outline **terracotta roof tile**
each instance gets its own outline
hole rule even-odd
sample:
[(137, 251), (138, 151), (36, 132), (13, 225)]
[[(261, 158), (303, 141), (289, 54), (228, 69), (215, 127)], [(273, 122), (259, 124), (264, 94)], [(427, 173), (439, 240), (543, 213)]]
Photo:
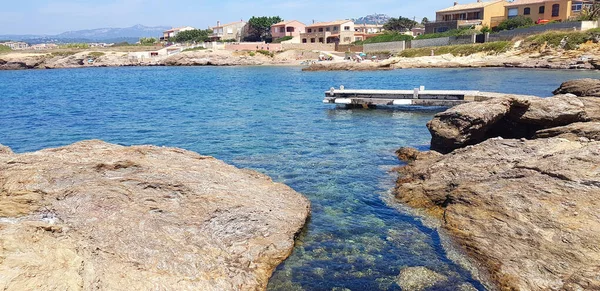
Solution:
[(489, 5), (498, 3), (499, 2), (504, 2), (504, 0), (498, 0), (496, 1), (478, 2), (466, 4), (459, 4), (440, 10), (436, 11), (439, 12), (448, 12), (473, 9), (483, 8)]

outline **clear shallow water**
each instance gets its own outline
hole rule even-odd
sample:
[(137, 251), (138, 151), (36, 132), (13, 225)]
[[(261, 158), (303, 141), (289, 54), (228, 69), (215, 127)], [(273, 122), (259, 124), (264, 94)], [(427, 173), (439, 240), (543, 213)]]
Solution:
[(596, 72), (483, 69), (425, 69), (378, 72), (301, 72), (299, 68), (268, 67), (224, 68), (201, 67), (181, 68), (112, 68), (34, 71), (0, 71), (0, 143), (20, 152), (65, 145), (84, 139), (99, 139), (124, 145), (149, 144), (181, 147), (218, 158), (237, 166), (258, 170), (306, 195), (311, 200), (313, 214), (291, 257), (275, 271), (269, 285), (270, 290), (331, 290), (338, 287), (356, 290), (399, 290), (394, 280), (403, 266), (426, 266), (450, 277), (447, 285), (433, 288), (437, 290), (453, 290), (464, 281), (483, 289), (468, 273), (448, 260), (435, 231), (423, 226), (419, 221), (388, 206), (382, 201), (382, 195), (393, 186), (394, 178), (387, 170), (400, 164), (392, 153), (400, 146), (412, 146), (427, 150), (430, 136), (424, 124), (438, 111), (409, 109), (345, 110), (321, 103), (325, 89), (343, 84), (348, 88), (408, 89), (423, 85), (429, 89), (471, 89), (547, 96), (564, 80), (585, 77), (599, 77)]

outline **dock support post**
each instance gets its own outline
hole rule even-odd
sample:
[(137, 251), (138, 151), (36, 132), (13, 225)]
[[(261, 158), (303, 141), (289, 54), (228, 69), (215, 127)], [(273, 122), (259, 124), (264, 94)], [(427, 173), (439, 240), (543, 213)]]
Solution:
[(419, 88), (414, 88), (413, 97), (413, 99), (418, 99), (419, 92)]

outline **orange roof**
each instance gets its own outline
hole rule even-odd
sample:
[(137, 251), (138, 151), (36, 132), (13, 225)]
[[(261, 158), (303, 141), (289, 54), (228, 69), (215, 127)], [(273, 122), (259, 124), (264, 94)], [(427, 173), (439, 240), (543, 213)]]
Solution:
[(325, 22), (320, 22), (316, 23), (306, 26), (308, 28), (312, 27), (331, 26), (340, 25), (345, 23), (352, 22), (351, 20), (337, 20), (339, 21)]
[(288, 21), (283, 21), (272, 25), (272, 27), (277, 26), (287, 25), (293, 22), (297, 22), (303, 25), (305, 25), (301, 22), (296, 20), (292, 20)]
[(498, 3), (499, 2), (504, 2), (504, 0), (495, 0), (497, 1), (479, 2), (472, 3), (466, 4), (458, 4), (441, 10), (435, 11), (437, 12), (450, 12), (464, 10), (474, 9), (483, 8), (489, 5)]
[[(509, 7), (511, 7), (523, 5), (540, 4), (548, 2), (557, 2), (560, 0), (516, 0), (516, 1), (509, 3), (508, 3), (504, 6)], [(592, 2), (590, 1), (582, 1), (585, 2)]]

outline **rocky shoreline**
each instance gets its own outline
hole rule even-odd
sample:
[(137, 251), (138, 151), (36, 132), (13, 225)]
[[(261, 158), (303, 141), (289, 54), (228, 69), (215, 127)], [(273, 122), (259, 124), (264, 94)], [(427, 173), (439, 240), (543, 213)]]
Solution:
[(0, 290), (120, 290), (124, 288), (131, 290), (265, 290), (268, 280), (276, 266), (289, 256), (294, 245), (294, 239), (303, 227), (310, 213), (310, 203), (305, 197), (290, 188), (254, 171), (237, 169), (214, 158), (175, 148), (144, 146), (125, 147), (98, 141), (83, 141), (69, 146), (16, 155), (9, 148), (0, 146)]
[(600, 217), (598, 213), (600, 197), (600, 102), (600, 80), (585, 79), (565, 83), (554, 93), (565, 94), (549, 98), (524, 98), (510, 95), (473, 104), (460, 105), (438, 114), (427, 124), (432, 136), (431, 151), (423, 152), (404, 147), (398, 151), (398, 157), (409, 164), (400, 169), (395, 194), (397, 200), (440, 220), (442, 229), (456, 241), (480, 269), (482, 282), (491, 282), (490, 290), (600, 290)]
[[(317, 60), (319, 52), (294, 50), (275, 53), (271, 56), (258, 53), (229, 51), (223, 50), (201, 50), (199, 51), (190, 51), (170, 56), (141, 60), (130, 58), (127, 52), (105, 52), (100, 55), (96, 52), (88, 51), (73, 53), (28, 54), (16, 53), (0, 55), (0, 70), (45, 69), (95, 67), (152, 66), (280, 66), (299, 66), (304, 60)], [(372, 61), (366, 61), (359, 63), (343, 60), (317, 62), (303, 68), (304, 71), (362, 71), (385, 70), (419, 68), (484, 68), (488, 67), (499, 68), (565, 69), (588, 70), (595, 70), (600, 69), (600, 57), (596, 51), (587, 53), (574, 51), (550, 51), (551, 50), (530, 53), (519, 50), (512, 51), (496, 55), (488, 55), (484, 53), (478, 53), (466, 56), (454, 56), (450, 54), (436, 56), (416, 57), (412, 58), (394, 57), (376, 62)], [(92, 59), (92, 63), (87, 62)]]

